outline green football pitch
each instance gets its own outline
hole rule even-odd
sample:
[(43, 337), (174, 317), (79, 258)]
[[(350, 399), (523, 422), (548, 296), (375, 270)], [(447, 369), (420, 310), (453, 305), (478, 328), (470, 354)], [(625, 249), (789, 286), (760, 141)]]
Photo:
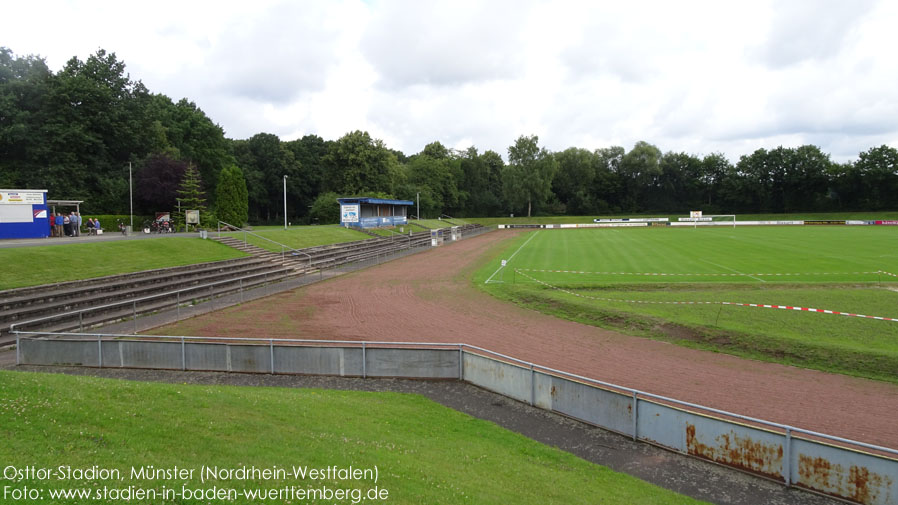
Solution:
[(889, 227), (797, 226), (791, 227), (640, 228), (541, 230), (521, 234), (496, 258), (478, 272), (475, 281), (496, 296), (566, 318), (631, 333), (744, 356), (893, 381), (898, 381), (898, 320), (898, 294), (898, 229)]

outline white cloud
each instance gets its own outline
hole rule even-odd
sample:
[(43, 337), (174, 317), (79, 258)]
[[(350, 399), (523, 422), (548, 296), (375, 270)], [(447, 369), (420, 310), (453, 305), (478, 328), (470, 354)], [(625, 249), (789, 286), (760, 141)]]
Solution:
[(697, 153), (723, 152), (734, 159), (757, 148), (816, 143), (840, 161), (855, 158), (858, 152), (880, 144), (898, 145), (898, 70), (890, 50), (898, 45), (898, 4), (889, 0), (853, 2), (831, 0), (726, 2), (713, 1), (555, 2), (346, 1), (332, 2), (262, 0), (254, 2), (158, 2), (150, 4), (111, 2), (18, 2), (7, 5), (0, 26), (4, 44), (19, 54), (40, 54), (58, 71), (72, 55), (83, 59), (100, 48), (115, 52), (152, 91), (194, 101), (234, 139), (268, 131), (289, 140), (312, 132), (330, 140), (359, 128), (411, 155), (436, 139), (454, 148), (491, 149), (503, 154), (519, 135), (538, 134), (542, 144), (556, 151), (575, 146), (591, 149), (646, 140), (665, 150)]

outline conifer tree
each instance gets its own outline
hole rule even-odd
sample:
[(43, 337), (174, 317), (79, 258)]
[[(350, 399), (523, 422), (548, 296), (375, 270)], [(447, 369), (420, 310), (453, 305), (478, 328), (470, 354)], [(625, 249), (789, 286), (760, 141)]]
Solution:
[(206, 202), (199, 171), (194, 164), (190, 164), (186, 169), (177, 192), (180, 203), (180, 211), (175, 219), (175, 224), (179, 227), (184, 224), (185, 220), (184, 212), (187, 210), (199, 210), (201, 223), (208, 225), (211, 218), (206, 209), (205, 201)]
[(242, 170), (235, 164), (222, 169), (219, 179), (216, 194), (216, 213), (218, 218), (227, 223), (241, 227), (248, 221), (248, 193), (245, 179)]

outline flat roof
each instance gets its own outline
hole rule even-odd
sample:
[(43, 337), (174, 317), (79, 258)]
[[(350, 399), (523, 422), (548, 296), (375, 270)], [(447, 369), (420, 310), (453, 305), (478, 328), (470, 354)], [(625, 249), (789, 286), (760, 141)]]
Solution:
[(338, 198), (337, 200), (340, 204), (353, 203), (380, 204), (401, 205), (410, 206), (414, 205), (414, 201), (375, 198), (361, 197), (353, 197), (349, 198)]

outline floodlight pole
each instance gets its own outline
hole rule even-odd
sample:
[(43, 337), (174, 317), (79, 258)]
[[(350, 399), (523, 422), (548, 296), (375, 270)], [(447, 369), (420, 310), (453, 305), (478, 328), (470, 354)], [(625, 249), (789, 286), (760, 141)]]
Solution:
[(132, 173), (132, 164), (129, 160), (129, 192), (130, 214), (130, 222), (131, 230), (133, 230), (133, 196)]
[(418, 192), (416, 193), (417, 197), (417, 219), (420, 220), (420, 193)]
[(287, 175), (283, 175), (283, 182), (284, 204), (284, 229), (287, 230), (287, 204), (286, 183)]

